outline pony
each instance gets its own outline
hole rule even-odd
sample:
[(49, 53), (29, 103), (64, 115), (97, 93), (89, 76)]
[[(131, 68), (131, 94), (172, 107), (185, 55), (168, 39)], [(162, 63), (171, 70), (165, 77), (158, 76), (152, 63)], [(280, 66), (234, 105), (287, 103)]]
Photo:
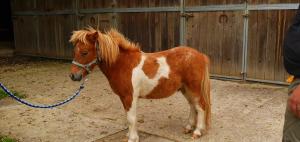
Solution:
[(107, 78), (114, 93), (118, 95), (127, 114), (127, 118), (129, 125), (128, 142), (138, 142), (139, 138), (137, 130), (137, 103), (139, 98), (152, 99), (159, 99), (168, 97), (180, 90), (189, 103), (190, 107), (190, 112), (187, 124), (184, 131), (185, 133), (189, 133), (193, 132), (193, 139), (198, 138), (210, 128), (211, 118), (210, 88), (209, 69), (209, 58), (205, 55), (190, 47), (182, 46), (159, 52), (149, 53), (142, 52), (139, 45), (130, 41), (115, 29), (111, 29), (105, 33), (90, 27), (79, 30), (73, 32), (69, 41), (74, 44), (74, 57), (71, 68), (70, 78), (74, 81), (79, 81), (86, 76), (97, 66)]

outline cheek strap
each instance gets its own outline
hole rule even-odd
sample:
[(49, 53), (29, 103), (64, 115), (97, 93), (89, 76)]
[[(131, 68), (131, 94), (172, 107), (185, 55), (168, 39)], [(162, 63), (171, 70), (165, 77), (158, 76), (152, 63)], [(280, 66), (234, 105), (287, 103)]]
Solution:
[(91, 68), (90, 67), (95, 64), (98, 64), (98, 59), (94, 59), (94, 60), (87, 64), (81, 64), (77, 62), (74, 60), (72, 61), (72, 65), (73, 64), (84, 69), (89, 73), (91, 72)]
[(95, 59), (89, 63), (87, 64), (82, 64), (74, 60), (72, 61), (72, 65), (73, 64), (84, 69), (89, 73), (91, 73), (91, 69), (90, 67), (95, 64), (99, 64), (101, 61), (100, 55), (98, 54), (100, 54), (99, 51), (100, 53), (99, 47), (99, 43), (97, 42), (95, 42), (96, 54), (97, 55), (96, 59)]

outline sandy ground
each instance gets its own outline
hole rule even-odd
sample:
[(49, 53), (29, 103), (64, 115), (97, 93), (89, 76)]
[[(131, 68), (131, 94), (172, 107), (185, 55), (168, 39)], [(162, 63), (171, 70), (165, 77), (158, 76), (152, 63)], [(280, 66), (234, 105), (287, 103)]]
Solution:
[[(106, 79), (97, 68), (90, 76), (85, 89), (80, 96), (70, 103), (66, 105), (53, 109), (33, 109), (17, 103), (9, 98), (0, 101), (0, 135), (8, 135), (18, 139), (22, 142), (89, 142), (93, 141), (98, 142), (117, 142), (126, 140), (127, 123), (125, 113), (118, 97), (112, 92)], [(266, 85), (260, 84), (212, 80), (213, 124), (212, 128), (209, 133), (195, 141), (205, 142), (280, 142), (282, 134), (283, 120), (287, 96), (287, 89), (283, 86)], [(29, 60), (20, 58), (18, 61), (0, 59), (0, 82), (4, 84), (10, 89), (26, 95), (26, 100), (43, 104), (55, 103), (68, 97), (76, 90), (79, 84), (78, 82), (72, 82), (68, 77), (70, 65), (68, 62), (48, 60)], [(187, 121), (189, 111), (189, 107), (187, 102), (182, 95), (179, 93), (166, 99), (156, 100), (148, 100), (140, 99), (138, 106), (138, 126), (141, 142), (171, 142), (175, 141), (184, 142), (188, 142), (193, 141), (190, 134), (183, 134), (183, 128)]]

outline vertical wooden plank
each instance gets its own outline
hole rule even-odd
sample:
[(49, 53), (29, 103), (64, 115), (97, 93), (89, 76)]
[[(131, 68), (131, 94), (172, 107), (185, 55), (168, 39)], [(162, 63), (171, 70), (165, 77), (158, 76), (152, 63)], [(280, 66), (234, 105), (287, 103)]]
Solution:
[(211, 31), (207, 33), (207, 38), (203, 39), (206, 40), (208, 44), (207, 47), (208, 49), (209, 47), (211, 51), (209, 53), (211, 61), (211, 73), (214, 74), (219, 74), (220, 67), (217, 66), (221, 64), (219, 60), (219, 51), (215, 49), (217, 48), (218, 50), (218, 44), (220, 39), (221, 41), (220, 37), (218, 41), (214, 40), (219, 37), (215, 37), (215, 33), (221, 31), (218, 29), (220, 29), (218, 25), (218, 20), (217, 20), (219, 15), (216, 13), (212, 14), (208, 12), (207, 23), (208, 24), (207, 28), (211, 30)]
[(174, 32), (175, 22), (173, 19), (175, 19), (175, 15), (172, 13), (166, 13), (167, 15), (167, 24), (168, 22), (167, 26), (168, 24), (167, 29), (167, 35), (168, 39), (167, 42), (167, 46), (166, 48), (168, 49), (174, 47), (174, 43), (175, 39), (174, 40), (175, 34)]
[(255, 73), (257, 69), (256, 63), (258, 56), (257, 50), (257, 46), (258, 36), (257, 37), (258, 29), (258, 12), (254, 11), (250, 13), (249, 20), (249, 27), (248, 46), (247, 63), (247, 77), (249, 77), (250, 78), (255, 76)]
[(33, 16), (18, 16), (14, 21), (14, 28), (15, 40), (15, 44), (16, 52), (21, 54), (30, 55), (35, 55), (37, 51), (37, 32), (36, 26), (37, 28), (37, 17)]
[(167, 26), (168, 28), (167, 17), (166, 19), (167, 15), (164, 11), (163, 13), (161, 13), (163, 18), (161, 22), (162, 22), (162, 29), (161, 33), (162, 37), (161, 48), (161, 50), (166, 50), (168, 49), (167, 45), (168, 46), (167, 42), (168, 38), (167, 35), (168, 37), (167, 32), (168, 34), (168, 30)]
[(52, 57), (56, 58), (57, 49), (55, 44), (55, 16), (42, 16), (44, 17), (39, 17), (39, 27), (38, 25), (39, 31), (39, 45), (40, 51), (38, 54), (45, 57)]
[(163, 22), (162, 23), (163, 19), (161, 14), (160, 13), (157, 17), (156, 15), (158, 14), (153, 15), (155, 16), (155, 42), (154, 46), (155, 44), (155, 50), (153, 51), (160, 51), (162, 48), (161, 41), (162, 43), (162, 35), (160, 34), (162, 30), (162, 26)]
[(73, 0), (48, 0), (50, 1), (44, 0), (46, 1), (42, 0), (36, 0), (37, 9), (40, 11), (47, 11), (64, 10), (72, 10), (75, 6), (75, 1)]
[(285, 77), (285, 70), (282, 69), (283, 65), (283, 51), (282, 53), (283, 46), (282, 48), (283, 42), (283, 35), (285, 27), (286, 15), (286, 11), (278, 11), (278, 18), (276, 26), (277, 30), (276, 37), (275, 54), (274, 65), (274, 80), (283, 80)]
[(200, 6), (204, 5), (202, 6), (207, 5), (219, 5), (234, 4), (239, 4), (243, 2), (242, 0), (186, 0), (186, 6)]
[(108, 8), (112, 7), (113, 3), (113, 0), (79, 0), (79, 7), (83, 9), (88, 9), (103, 8)]
[(11, 3), (12, 7), (12, 11), (33, 11), (37, 9), (36, 4), (36, 0), (12, 0)]
[(267, 45), (265, 57), (266, 57), (265, 65), (266, 69), (264, 73), (265, 78), (263, 79), (268, 80), (274, 80), (274, 76), (275, 72), (274, 73), (275, 61), (275, 56), (276, 40), (276, 36), (278, 28), (277, 29), (278, 23), (277, 19), (278, 19), (277, 11), (268, 11), (267, 14), (267, 18), (268, 20), (266, 24), (268, 30), (267, 35)]
[(72, 31), (76, 29), (76, 17), (71, 15), (63, 15), (65, 16), (60, 16), (56, 17), (55, 30), (56, 35), (55, 38), (57, 49), (57, 54), (56, 52), (58, 58), (71, 59), (73, 55), (72, 56), (73, 50), (73, 46), (69, 41)]
[(224, 12), (220, 15), (219, 20), (219, 21), (222, 25), (223, 30), (223, 34), (221, 36), (224, 40), (222, 44), (221, 51), (222, 58), (221, 59), (221, 74), (230, 75), (230, 70), (233, 70), (233, 64), (230, 63), (233, 57), (231, 54), (234, 50), (227, 50), (230, 48), (234, 48), (233, 43), (233, 36), (231, 33), (233, 32), (231, 28), (229, 27), (234, 25), (233, 21), (234, 21), (230, 12)]
[(267, 30), (268, 28), (266, 27), (267, 19), (267, 13), (263, 12), (259, 12), (258, 15), (258, 34), (257, 32), (258, 40), (257, 44), (258, 43), (256, 48), (257, 48), (258, 59), (256, 63), (256, 68), (259, 70), (256, 70), (255, 74), (255, 78), (258, 79), (264, 79), (264, 75), (263, 71), (266, 70), (266, 66), (265, 62), (266, 60), (265, 53), (266, 55), (267, 42), (266, 37), (267, 39)]

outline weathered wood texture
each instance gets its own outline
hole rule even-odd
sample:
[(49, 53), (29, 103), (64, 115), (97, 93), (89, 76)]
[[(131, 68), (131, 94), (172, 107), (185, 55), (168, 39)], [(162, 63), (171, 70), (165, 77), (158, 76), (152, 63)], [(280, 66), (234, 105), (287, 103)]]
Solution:
[(207, 5), (218, 5), (235, 4), (241, 4), (247, 1), (248, 1), (249, 4), (271, 4), (288, 3), (299, 3), (300, 1), (300, 0), (186, 0), (186, 5), (188, 6)]
[(103, 14), (87, 14), (79, 17), (78, 19), (79, 29), (86, 28), (88, 26), (95, 27), (93, 28), (98, 28), (103, 32), (108, 30), (114, 27), (114, 17), (113, 19), (114, 14), (110, 13), (105, 13)]
[[(35, 16), (33, 21), (25, 16), (21, 18), (27, 22), (36, 22), (33, 24), (23, 25), (29, 30), (36, 31), (26, 37), (33, 41), (29, 43), (36, 45), (34, 46), (24, 48), (22, 43), (28, 41), (17, 29), (21, 28), (18, 23), (21, 17), (17, 16), (15, 21), (16, 28), (15, 32), (18, 37), (18, 43), (16, 44), (16, 48), (19, 53), (50, 57), (59, 58), (71, 58), (70, 44), (68, 41), (71, 31), (89, 26), (97, 28), (104, 32), (113, 27), (119, 30), (127, 36), (131, 40), (139, 43), (143, 51), (150, 52), (164, 50), (179, 45), (179, 21), (180, 17), (178, 12), (145, 13), (141, 12), (142, 13), (114, 13), (92, 14), (82, 14), (78, 16), (72, 15)], [(156, 0), (155, 1), (149, 0), (136, 1), (132, 0), (115, 0), (117, 1), (105, 0), (101, 1), (95, 0), (79, 0), (78, 5), (79, 9), (95, 8), (104, 7), (102, 8), (120, 7), (124, 8), (141, 7), (168, 6), (179, 6), (179, 0), (162, 1)], [(58, 1), (59, 0), (52, 1), (30, 0), (26, 2), (20, 1), (13, 1), (12, 3), (15, 11), (36, 11), (49, 12), (57, 10), (73, 10), (76, 6), (76, 0)]]
[(65, 16), (59, 15), (61, 16), (44, 16), (40, 17), (36, 16), (22, 16), (15, 18), (14, 23), (15, 38), (15, 42), (16, 52), (22, 54), (40, 56), (56, 58), (71, 58), (73, 50), (71, 45), (68, 41), (72, 31), (76, 28), (76, 21), (75, 16), (69, 15), (63, 15)]
[(295, 14), (295, 11), (279, 11), (252, 11), (250, 15), (249, 24), (248, 52), (247, 77), (250, 78), (268, 80), (285, 81), (287, 74), (284, 69), (283, 62), (283, 57), (282, 48), (284, 36), (288, 28), (292, 22), (293, 18)]
[(70, 42), (69, 44), (69, 39), (73, 30), (76, 29), (76, 20), (75, 16), (70, 15), (60, 16), (62, 15), (58, 16), (44, 16), (39, 18), (39, 36), (38, 40), (39, 54), (45, 56), (49, 57), (62, 58), (72, 58), (73, 48), (71, 44)]
[(212, 5), (219, 5), (234, 4), (240, 4), (245, 2), (245, 0), (186, 0), (186, 6), (197, 6)]
[[(72, 46), (68, 41), (73, 30), (80, 29), (88, 26), (97, 27), (103, 31), (107, 31), (112, 27), (116, 28), (131, 40), (140, 44), (143, 51), (150, 52), (165, 50), (179, 45), (180, 31), (180, 11), (176, 12), (152, 12), (120, 13), (108, 13), (80, 14), (50, 15), (26, 16), (14, 16), (13, 20), (15, 37), (15, 46), (18, 53), (37, 56), (72, 59)], [(195, 12), (191, 13), (194, 17), (187, 18), (186, 23), (186, 31), (185, 40), (188, 45), (208, 55), (211, 59), (211, 72), (216, 75), (236, 77), (241, 78), (242, 67), (243, 41), (243, 28), (244, 24), (243, 15), (243, 11), (221, 11), (219, 12)], [(281, 11), (276, 10), (272, 11), (250, 11), (249, 24), (248, 52), (247, 57), (247, 77), (249, 78), (276, 81), (284, 81), (286, 74), (282, 62), (282, 43), (285, 32), (295, 14), (295, 10)], [(78, 12), (81, 9), (114, 8), (134, 8), (157, 7), (173, 7), (180, 8), (180, 0), (48, 0), (11, 0), (13, 12), (37, 12), (70, 11)], [(187, 7), (194, 6), (240, 4), (245, 3), (245, 0), (184, 0)], [(257, 4), (292, 3), (300, 2), (300, 0), (248, 0), (249, 4), (253, 5)]]
[(243, 21), (242, 12), (203, 12), (199, 13), (193, 13), (194, 17), (187, 20), (187, 33), (186, 40), (188, 45), (195, 48), (209, 56), (211, 60), (211, 72), (216, 75), (230, 76), (241, 77), (242, 62), (243, 28)]
[(80, 0), (80, 7), (85, 9), (88, 8), (106, 8), (110, 7), (123, 8), (128, 8), (145, 7), (155, 7), (174, 6), (179, 6), (180, 4), (180, 0)]
[(11, 3), (12, 7), (12, 11), (45, 11), (62, 10), (70, 10), (75, 8), (75, 4), (76, 4), (75, 0), (12, 0)]
[(173, 12), (166, 13), (165, 11), (160, 13), (120, 13), (117, 24), (121, 32), (131, 40), (139, 43), (143, 51), (148, 52), (159, 51), (168, 49), (179, 45), (179, 17), (180, 19), (179, 13)]
[(251, 4), (273, 4), (288, 3), (299, 3), (300, 1), (300, 0), (249, 0), (247, 1)]
[(14, 19), (13, 24), (14, 22), (14, 36), (16, 51), (18, 53), (26, 54), (31, 55), (36, 55), (38, 52), (38, 44), (37, 39), (38, 39), (37, 35), (38, 19), (36, 16), (21, 16), (19, 17)]
[(11, 0), (11, 3), (12, 11), (32, 11), (37, 9), (36, 2), (36, 0)]

